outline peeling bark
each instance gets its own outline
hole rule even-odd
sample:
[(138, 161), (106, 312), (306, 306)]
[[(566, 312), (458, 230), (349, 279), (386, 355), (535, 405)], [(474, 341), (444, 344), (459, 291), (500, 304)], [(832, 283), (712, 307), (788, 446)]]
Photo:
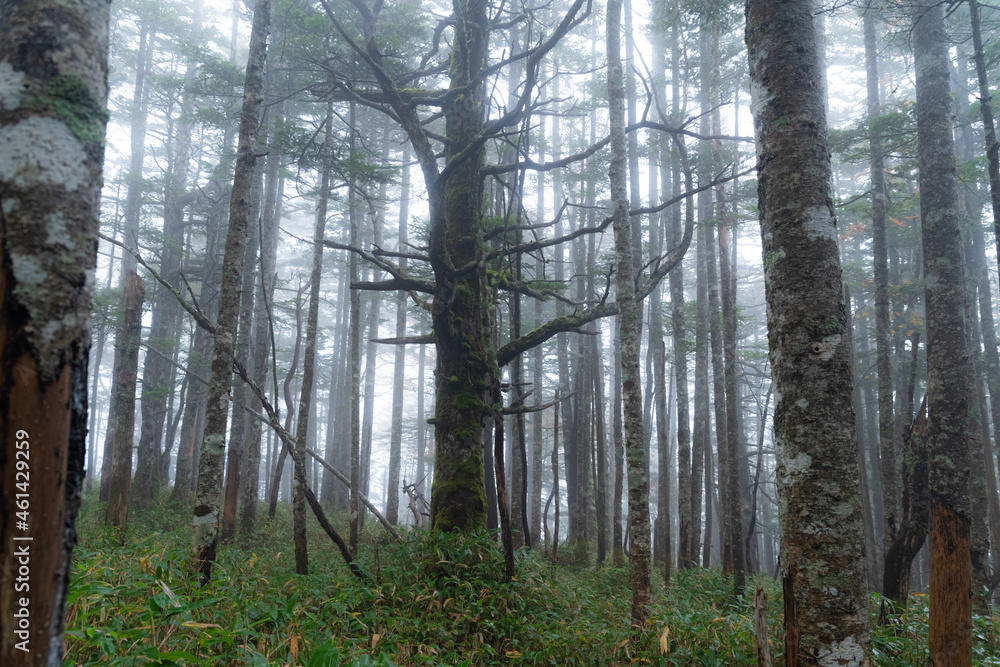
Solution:
[[(0, 2), (0, 316), (0, 636), (0, 664), (13, 667), (62, 664), (65, 611), (86, 450), (89, 325), (96, 258), (106, 114), (109, 3), (104, 0)], [(15, 586), (26, 551), (31, 559), (26, 590)], [(28, 630), (15, 624), (16, 614), (27, 606)]]

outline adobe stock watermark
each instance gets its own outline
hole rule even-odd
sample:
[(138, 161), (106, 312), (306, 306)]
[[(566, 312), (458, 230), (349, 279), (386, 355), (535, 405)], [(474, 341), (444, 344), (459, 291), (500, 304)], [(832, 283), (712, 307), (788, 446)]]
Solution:
[(14, 621), (12, 625), (16, 639), (15, 648), (29, 653), (30, 643), (30, 582), (31, 548), (33, 537), (29, 534), (30, 524), (30, 439), (27, 431), (19, 430), (16, 432), (15, 453), (15, 530), (13, 550), (15, 575), (14, 582)]

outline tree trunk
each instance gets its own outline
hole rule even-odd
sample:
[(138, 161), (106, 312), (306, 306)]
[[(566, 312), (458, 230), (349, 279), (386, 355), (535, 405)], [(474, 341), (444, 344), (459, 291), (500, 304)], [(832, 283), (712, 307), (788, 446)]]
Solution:
[[(347, 365), (350, 370), (349, 393), (349, 431), (350, 474), (349, 521), (349, 546), (352, 554), (357, 557), (360, 523), (360, 502), (357, 495), (361, 490), (361, 435), (360, 366), (361, 344), (360, 322), (361, 318), (360, 295), (358, 291), (350, 287), (351, 283), (358, 281), (359, 277), (358, 259), (356, 253), (349, 253), (349, 278), (350, 310), (348, 351)], [(360, 216), (354, 183), (348, 188), (349, 242), (352, 247), (360, 247)], [(350, 140), (350, 156), (352, 161), (356, 159), (356, 105), (352, 102), (350, 106), (349, 124)]]
[(323, 164), (316, 218), (313, 249), (313, 263), (310, 281), (310, 290), (303, 364), (303, 373), (296, 430), (295, 449), (297, 463), (295, 467), (295, 485), (293, 493), (293, 527), (296, 573), (302, 575), (308, 574), (308, 551), (307, 547), (305, 498), (307, 483), (305, 470), (307, 438), (313, 394), (319, 307), (323, 261), (323, 250), (332, 165), (333, 103), (330, 99), (327, 106), (325, 137), (322, 148)]
[[(233, 411), (224, 485), (224, 504), (221, 525), (221, 539), (224, 544), (229, 544), (235, 536), (237, 509), (248, 437), (250, 433), (250, 416), (246, 411), (250, 401), (250, 391), (245, 382), (236, 382), (232, 389)], [(260, 211), (261, 187), (259, 172), (254, 172), (251, 193), (251, 205), (248, 217), (248, 241), (245, 248), (244, 267), (256, 267), (243, 273), (238, 320), (238, 330), (234, 358), (252, 373), (250, 349), (253, 330), (253, 318), (255, 283), (258, 273), (256, 269), (260, 242)]]
[[(992, 104), (992, 97), (989, 87), (989, 80), (981, 34), (979, 15), (979, 0), (969, 0), (969, 7), (974, 49), (974, 56), (979, 86), (980, 111), (983, 122), (987, 156), (994, 229), (997, 247), (1000, 248), (1000, 143), (997, 139)], [(1000, 264), (1000, 255), (998, 255), (998, 264)]]
[[(283, 394), (286, 410), (284, 427), (287, 432), (292, 433), (292, 425), (295, 413), (295, 407), (291, 387), (292, 382), (297, 372), (302, 348), (303, 331), (302, 326), (302, 295), (309, 287), (310, 283), (300, 286), (296, 295), (295, 317), (296, 321), (296, 334), (291, 363), (283, 381)], [(277, 459), (273, 473), (269, 497), (268, 514), (269, 518), (275, 517), (279, 494), (284, 478), (284, 468), (289, 450), (278, 443), (277, 447), (280, 451), (277, 455)]]
[[(123, 214), (124, 220), (123, 241), (127, 248), (135, 250), (138, 236), (141, 207), (142, 174), (146, 125), (146, 107), (144, 93), (146, 67), (148, 66), (148, 46), (150, 39), (148, 24), (141, 22), (138, 49), (136, 61), (136, 73), (131, 106), (130, 140), (131, 148), (130, 164), (127, 181), (126, 201)], [(99, 499), (102, 503), (108, 500), (108, 482), (113, 461), (114, 429), (108, 428), (106, 432)], [(122, 293), (121, 310), (125, 311), (124, 294), (124, 286), (128, 272), (136, 270), (137, 264), (135, 257), (129, 251), (123, 251), (120, 278)], [(118, 419), (112, 407), (109, 413), (109, 425)], [(117, 357), (113, 360), (113, 368), (120, 366)], [(113, 407), (117, 402), (116, 397), (112, 396), (110, 400)]]
[[(398, 523), (400, 475), (402, 437), (402, 419), (404, 396), (405, 364), (405, 346), (397, 345), (394, 352), (394, 363), (389, 467), (386, 514), (388, 521), (394, 525)], [(408, 231), (407, 227), (410, 183), (409, 167), (410, 155), (409, 144), (405, 144), (401, 162), (403, 166), (402, 172), (399, 211), (397, 251), (401, 253), (407, 252)], [(395, 337), (400, 338), (406, 336), (406, 321), (407, 295), (404, 290), (398, 290), (396, 297)], [(401, 271), (407, 271), (407, 261), (404, 256), (399, 263)]]
[(13, 667), (62, 664), (64, 649), (62, 638), (86, 449), (89, 325), (97, 247), (106, 113), (109, 4), (101, 1), (34, 0), (0, 3), (0, 192), (0, 380), (0, 652), (0, 664)]
[[(273, 148), (267, 158), (263, 212), (260, 222), (260, 247), (259, 264), (253, 269), (259, 276), (255, 307), (253, 369), (254, 383), (263, 390), (267, 381), (273, 333), (271, 329), (271, 310), (276, 279), (275, 269), (281, 197), (281, 182), (279, 178), (281, 154)], [(248, 545), (255, 528), (258, 501), (260, 496), (260, 464), (262, 437), (262, 423), (253, 418), (250, 423), (240, 498), (240, 521), (239, 530), (243, 547)], [(283, 116), (283, 104), (278, 103), (271, 111), (271, 127), (269, 141), (273, 147), (276, 142), (276, 133)], [(261, 400), (255, 396), (251, 399), (251, 407), (256, 412), (262, 412)], [(265, 480), (268, 471), (265, 467)]]
[[(855, 425), (857, 436), (857, 465), (858, 465), (865, 546), (865, 555), (868, 589), (876, 590), (879, 574), (876, 551), (873, 516), (869, 492), (867, 468), (865, 461), (866, 444), (863, 417), (865, 413), (862, 403), (862, 379), (856, 371), (854, 339), (860, 337), (868, 337), (863, 325), (865, 320), (860, 321), (861, 336), (855, 336), (855, 313), (848, 284), (844, 282), (844, 299), (847, 306), (847, 320), (850, 324), (847, 328), (848, 346), (851, 351), (851, 362), (853, 386), (853, 402), (855, 413)], [(759, 443), (763, 444), (763, 434), (761, 434)], [(753, 503), (756, 507), (756, 496)], [(755, 485), (754, 494), (757, 490)]]
[(142, 304), (145, 292), (143, 281), (135, 271), (129, 271), (124, 280), (124, 309), (122, 330), (116, 341), (116, 365), (113, 378), (115, 386), (113, 392), (116, 401), (115, 412), (113, 458), (108, 480), (108, 500), (105, 517), (105, 524), (115, 526), (118, 530), (119, 542), (124, 545), (131, 486), (132, 464), (132, 453), (134, 436), (135, 399), (138, 370), (138, 355), (141, 339)]
[(919, 334), (911, 338), (911, 359), (909, 367), (909, 378), (903, 410), (899, 415), (907, 420), (903, 430), (903, 464), (901, 468), (901, 506), (900, 523), (894, 540), (887, 550), (884, 558), (883, 591), (884, 597), (905, 606), (910, 587), (910, 574), (913, 563), (924, 545), (929, 529), (929, 500), (927, 486), (927, 444), (926, 396), (916, 416), (912, 415), (916, 383), (919, 341)]
[(270, 21), (270, 0), (256, 0), (240, 127), (238, 152), (223, 265), (223, 272), (205, 423), (205, 431), (199, 461), (198, 484), (193, 523), (193, 569), (200, 574), (202, 583), (207, 584), (210, 580), (218, 542), (219, 507), (222, 493), (223, 458), (229, 409), (228, 396), (232, 380), (234, 350), (252, 184), (256, 161), (256, 138), (262, 94), (267, 32)]
[(785, 611), (786, 659), (789, 665), (871, 665), (871, 654), (858, 471), (855, 458), (843, 454), (857, 451), (852, 401), (852, 373), (846, 331), (848, 326), (841, 278), (833, 204), (830, 193), (831, 165), (826, 140), (825, 94), (812, 4), (788, 0), (747, 0), (746, 11), (753, 114), (757, 139), (758, 189), (767, 301), (770, 356), (775, 397), (774, 430), (777, 448), (780, 539)]
[(943, 7), (914, 4), (913, 23), (920, 195), (927, 340), (929, 425), (927, 439), (931, 509), (931, 575), (929, 645), (932, 665), (970, 665), (971, 661), (970, 540), (971, 518), (968, 493), (970, 483), (968, 350), (964, 317), (964, 277), (953, 136), (953, 115), (949, 79), (949, 41), (944, 29)]
[[(881, 477), (884, 511), (883, 550), (887, 550), (894, 540), (900, 516), (900, 501), (898, 487), (899, 474), (896, 453), (897, 439), (893, 411), (892, 376), (889, 297), (888, 292), (888, 258), (886, 224), (886, 192), (882, 139), (873, 129), (869, 136), (872, 201), (872, 214), (878, 395), (879, 433), (879, 450), (881, 457)], [(880, 115), (879, 75), (876, 42), (876, 30), (873, 10), (869, 5), (863, 15), (867, 80), (867, 113), (870, 120)], [(879, 582), (875, 582), (876, 588), (880, 588)]]
[(607, 15), (608, 91), (611, 130), (611, 159), (609, 173), (611, 186), (613, 221), (615, 237), (617, 299), (619, 306), (619, 335), (621, 340), (625, 443), (628, 472), (629, 518), (632, 602), (631, 622), (635, 631), (642, 631), (649, 617), (651, 597), (650, 575), (649, 474), (644, 445), (639, 367), (641, 327), (640, 316), (641, 306), (636, 297), (634, 277), (635, 270), (626, 194), (625, 171), (624, 93), (621, 54), (621, 0), (609, 0)]

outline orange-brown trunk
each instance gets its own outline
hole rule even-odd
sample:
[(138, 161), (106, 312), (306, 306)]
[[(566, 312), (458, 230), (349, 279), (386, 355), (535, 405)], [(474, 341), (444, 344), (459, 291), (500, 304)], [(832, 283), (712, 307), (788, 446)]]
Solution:
[(932, 502), (930, 554), (930, 622), (929, 635), (930, 657), (928, 665), (932, 667), (965, 667), (972, 664), (971, 640), (971, 599), (970, 528), (969, 521), (939, 499)]

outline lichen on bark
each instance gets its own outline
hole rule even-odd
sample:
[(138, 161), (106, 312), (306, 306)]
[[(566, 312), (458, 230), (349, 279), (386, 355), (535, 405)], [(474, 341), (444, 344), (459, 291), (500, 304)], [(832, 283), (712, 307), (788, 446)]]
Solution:
[(826, 141), (825, 95), (811, 4), (788, 0), (747, 0), (747, 34), (757, 146), (758, 192), (764, 257), (771, 257), (765, 268), (769, 344), (775, 397), (774, 429), (777, 448), (781, 565), (785, 600), (786, 654), (800, 665), (869, 665), (871, 660), (864, 560), (864, 547), (852, 399), (853, 381), (845, 332), (847, 323), (830, 186), (831, 166)]

